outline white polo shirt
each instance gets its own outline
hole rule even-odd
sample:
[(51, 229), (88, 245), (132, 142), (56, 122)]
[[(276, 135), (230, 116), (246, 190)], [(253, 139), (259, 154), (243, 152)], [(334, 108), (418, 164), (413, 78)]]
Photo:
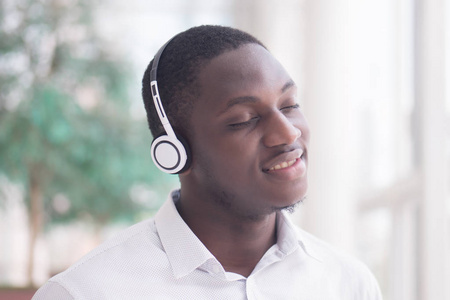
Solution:
[(36, 293), (32, 300), (54, 299), (59, 300), (107, 300), (171, 299), (284, 299), (325, 300), (377, 300), (382, 299), (377, 282), (369, 270), (361, 263), (332, 249), (323, 242), (294, 226), (284, 212), (279, 213), (277, 226), (278, 240), (265, 254), (248, 278), (238, 274), (225, 271), (219, 261), (214, 257), (189, 228), (178, 213), (174, 203), (178, 200), (176, 192), (160, 209), (155, 218), (136, 224), (112, 239), (99, 246), (68, 269), (52, 278)]

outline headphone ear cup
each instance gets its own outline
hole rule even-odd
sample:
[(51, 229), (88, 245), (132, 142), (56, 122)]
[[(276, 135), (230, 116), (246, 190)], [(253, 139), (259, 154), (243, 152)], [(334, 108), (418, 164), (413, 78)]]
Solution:
[(188, 165), (188, 151), (190, 152), (189, 147), (186, 148), (184, 144), (178, 139), (171, 137), (167, 135), (161, 135), (152, 142), (151, 151), (152, 158), (156, 166), (162, 171), (171, 174), (177, 174), (187, 169)]

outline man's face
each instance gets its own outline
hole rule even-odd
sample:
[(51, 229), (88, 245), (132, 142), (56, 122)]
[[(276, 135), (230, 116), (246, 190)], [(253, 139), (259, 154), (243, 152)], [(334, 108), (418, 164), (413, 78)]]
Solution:
[(214, 58), (202, 68), (199, 74), (200, 96), (196, 101), (191, 118), (191, 127), (189, 139), (192, 149), (193, 163), (189, 174), (199, 189), (213, 201), (235, 215), (242, 218), (256, 218), (293, 205), (300, 201), (305, 195), (307, 187), (307, 158), (306, 154), (309, 137), (309, 130), (305, 119), (297, 103), (297, 89), (291, 78), (275, 58), (261, 46), (254, 44), (248, 44)]

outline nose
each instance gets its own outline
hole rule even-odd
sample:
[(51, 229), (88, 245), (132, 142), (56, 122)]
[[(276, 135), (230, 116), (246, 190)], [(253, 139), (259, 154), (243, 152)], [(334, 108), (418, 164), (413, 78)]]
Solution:
[(302, 136), (302, 131), (297, 127), (283, 114), (279, 112), (270, 117), (266, 125), (264, 134), (263, 139), (263, 144), (267, 147), (272, 147), (282, 145), (288, 145), (293, 144), (296, 140)]

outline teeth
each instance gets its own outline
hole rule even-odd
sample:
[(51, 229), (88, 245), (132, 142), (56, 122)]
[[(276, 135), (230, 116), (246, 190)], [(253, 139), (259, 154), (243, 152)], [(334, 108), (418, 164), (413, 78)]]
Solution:
[(268, 170), (270, 171), (282, 169), (292, 166), (296, 161), (298, 159), (296, 159), (286, 162), (284, 162), (280, 164), (278, 164)]

